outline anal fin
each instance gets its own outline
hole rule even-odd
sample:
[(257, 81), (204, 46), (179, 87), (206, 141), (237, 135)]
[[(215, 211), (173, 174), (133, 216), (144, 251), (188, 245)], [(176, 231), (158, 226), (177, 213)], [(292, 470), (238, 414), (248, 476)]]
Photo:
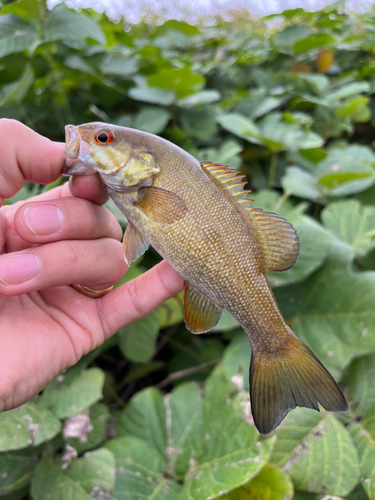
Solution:
[(183, 301), (184, 303), (184, 317), (186, 326), (192, 333), (197, 334), (204, 333), (216, 326), (221, 316), (222, 308), (213, 302), (203, 294), (192, 288), (187, 283), (185, 286), (185, 293)]
[(149, 246), (141, 234), (129, 221), (124, 234), (123, 241), (123, 245), (124, 259), (127, 265), (129, 266), (141, 255), (145, 253)]

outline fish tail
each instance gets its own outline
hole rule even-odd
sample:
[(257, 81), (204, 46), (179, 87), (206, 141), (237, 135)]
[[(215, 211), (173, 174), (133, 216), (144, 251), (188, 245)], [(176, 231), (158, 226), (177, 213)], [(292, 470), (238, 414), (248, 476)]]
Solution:
[(339, 387), (327, 370), (307, 346), (287, 327), (289, 332), (284, 348), (276, 354), (252, 351), (250, 369), (250, 396), (254, 423), (260, 434), (267, 434), (280, 424), (289, 411), (298, 406), (310, 408), (319, 411), (319, 404), (328, 411), (346, 411), (348, 407), (346, 400)]

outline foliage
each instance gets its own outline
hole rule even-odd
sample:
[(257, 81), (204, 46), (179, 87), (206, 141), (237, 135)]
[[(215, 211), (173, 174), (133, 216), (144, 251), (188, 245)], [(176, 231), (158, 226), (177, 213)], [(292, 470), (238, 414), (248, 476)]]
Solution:
[[(200, 159), (225, 163), (247, 175), (256, 206), (279, 213), (295, 225), (301, 241), (301, 255), (296, 265), (285, 273), (269, 273), (269, 280), (284, 315), (291, 327), (310, 347), (340, 382), (351, 405), (347, 415), (331, 415), (303, 409), (294, 410), (271, 436), (261, 439), (252, 423), (248, 393), (249, 342), (232, 317), (225, 313), (211, 334), (193, 337), (182, 324), (182, 295), (173, 298), (148, 317), (123, 330), (56, 379), (38, 396), (22, 407), (0, 415), (0, 495), (5, 499), (92, 498), (192, 500), (223, 499), (375, 499), (375, 325), (375, 132), (375, 13), (347, 14), (339, 4), (311, 14), (297, 8), (255, 23), (246, 19), (200, 27), (174, 20), (158, 25), (123, 26), (91, 11), (74, 12), (62, 4), (49, 11), (39, 0), (0, 1), (0, 116), (18, 119), (54, 140), (63, 140), (64, 124), (102, 120), (162, 135)], [(160, 257), (151, 249), (131, 267), (123, 282), (130, 280), (154, 265)], [(51, 188), (27, 184), (8, 204)], [(124, 228), (126, 221), (111, 203), (107, 203)]]

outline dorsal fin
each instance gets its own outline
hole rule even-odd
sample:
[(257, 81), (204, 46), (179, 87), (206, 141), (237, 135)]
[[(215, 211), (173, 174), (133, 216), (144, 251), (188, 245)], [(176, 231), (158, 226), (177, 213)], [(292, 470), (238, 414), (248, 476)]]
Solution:
[(202, 168), (215, 179), (218, 184), (237, 202), (239, 208), (246, 218), (251, 228), (254, 232), (259, 245), (262, 251), (266, 271), (283, 271), (288, 269), (294, 264), (298, 257), (300, 248), (298, 236), (293, 226), (283, 218), (274, 213), (266, 212), (257, 208), (251, 208), (251, 203), (255, 201), (247, 198), (249, 191), (242, 189), (246, 182), (241, 182), (244, 176), (226, 166), (217, 163), (201, 162)]

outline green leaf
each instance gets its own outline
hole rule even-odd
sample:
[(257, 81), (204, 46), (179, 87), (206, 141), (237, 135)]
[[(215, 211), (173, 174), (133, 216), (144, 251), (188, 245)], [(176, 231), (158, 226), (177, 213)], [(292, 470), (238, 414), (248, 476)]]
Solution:
[(167, 106), (173, 103), (175, 99), (175, 93), (170, 90), (164, 90), (144, 86), (140, 87), (134, 87), (130, 89), (128, 93), (131, 98), (135, 100)]
[(213, 331), (229, 331), (234, 329), (238, 327), (239, 325), (236, 319), (225, 309), (223, 309), (221, 317), (218, 323), (212, 330)]
[(158, 108), (144, 107), (136, 116), (134, 122), (134, 128), (147, 132), (155, 134), (159, 134), (164, 131), (165, 128), (169, 121), (171, 116), (170, 112), (162, 108)]
[(292, 324), (294, 332), (304, 340), (326, 367), (341, 371), (353, 356), (371, 352), (375, 352), (375, 296), (373, 292), (375, 285), (375, 272), (351, 273), (344, 264), (329, 261), (312, 276), (307, 282), (301, 299), (299, 311)]
[(0, 92), (0, 105), (11, 104), (20, 104), (25, 97), (34, 81), (34, 71), (29, 63), (25, 68), (20, 79), (3, 87)]
[(95, 448), (104, 442), (106, 438), (107, 425), (110, 415), (108, 407), (101, 403), (96, 403), (87, 410), (87, 418), (86, 422), (81, 420), (81, 425), (78, 424), (75, 416), (65, 421), (63, 432), (64, 438), (67, 444), (75, 448), (78, 454), (81, 454)]
[(239, 114), (231, 113), (232, 114), (220, 115), (217, 119), (218, 123), (226, 130), (238, 136), (256, 144), (261, 144), (262, 142), (259, 136), (260, 132), (255, 124), (243, 116)]
[(359, 82), (354, 82), (347, 84), (336, 90), (327, 93), (326, 100), (328, 105), (332, 105), (337, 102), (352, 96), (362, 93), (366, 92), (370, 92), (371, 88), (370, 84), (367, 82), (363, 82), (357, 81)]
[(359, 458), (360, 468), (361, 475), (365, 478), (369, 479), (373, 473), (375, 460), (375, 408), (373, 407), (363, 418), (359, 423), (353, 425), (349, 428), (351, 436), (356, 446)]
[(46, 389), (39, 403), (49, 409), (59, 418), (62, 419), (72, 416), (91, 406), (99, 400), (102, 396), (102, 389), (104, 382), (104, 375), (103, 371), (97, 368), (91, 368), (79, 375), (68, 383), (64, 382), (64, 374), (56, 378)]
[(181, 294), (169, 299), (153, 313), (158, 318), (160, 329), (167, 328), (171, 326), (175, 326), (183, 321), (183, 306)]
[(106, 38), (99, 24), (92, 18), (69, 10), (63, 3), (55, 7), (51, 12), (49, 17), (43, 27), (43, 37), (46, 42), (58, 41), (59, 40), (84, 42), (88, 37), (103, 45), (106, 43)]
[(321, 34), (311, 35), (294, 43), (293, 48), (296, 53), (303, 53), (313, 49), (329, 46), (334, 42), (334, 38), (330, 35), (322, 33)]
[(208, 104), (220, 100), (221, 94), (216, 90), (202, 90), (202, 91), (191, 94), (179, 100), (178, 101), (178, 105), (184, 107), (192, 107), (199, 106), (203, 104)]
[(186, 473), (190, 466), (191, 462), (196, 460), (196, 456), (199, 450), (203, 437), (203, 397), (200, 389), (198, 385), (193, 383), (183, 383), (178, 386), (170, 395), (166, 396), (164, 402), (166, 409), (166, 431), (168, 466), (168, 470), (177, 476), (181, 476)]
[(352, 248), (355, 257), (366, 255), (371, 249), (375, 247), (375, 206), (362, 206), (357, 200), (346, 200), (329, 204), (322, 212), (322, 220), (325, 227), (333, 234), (345, 244)]
[(115, 75), (126, 77), (132, 75), (138, 71), (138, 66), (136, 61), (127, 57), (115, 54), (108, 54), (101, 64), (100, 69), (104, 74)]
[(29, 483), (33, 473), (33, 471), (39, 459), (39, 452), (31, 447), (18, 451), (0, 453), (0, 476), (1, 480), (0, 487), (0, 496), (19, 490)]
[(296, 25), (286, 27), (281, 31), (277, 32), (274, 41), (275, 46), (280, 49), (281, 48), (291, 48), (296, 42), (309, 36), (309, 29), (302, 25), (294, 24)]
[(229, 494), (222, 497), (222, 500), (291, 500), (293, 498), (293, 485), (289, 477), (280, 469), (270, 464), (266, 464), (256, 476), (247, 484), (230, 492)]
[(165, 465), (167, 458), (165, 450), (166, 446), (166, 427), (165, 422), (166, 418), (164, 405), (162, 396), (160, 392), (153, 388), (149, 388), (137, 393), (122, 412), (118, 421), (117, 436), (133, 436), (146, 442), (149, 449), (154, 449), (158, 456), (158, 462)]
[(192, 72), (187, 66), (183, 68), (169, 68), (171, 69), (163, 68), (158, 72), (148, 77), (147, 82), (150, 87), (157, 87), (166, 90), (172, 90), (176, 93), (177, 97), (182, 98), (196, 90), (200, 89), (203, 85), (205, 80), (202, 76)]
[(122, 436), (114, 439), (105, 444), (105, 448), (109, 450), (114, 455), (116, 464), (116, 479), (113, 497), (123, 500), (138, 500), (141, 498), (147, 500), (177, 500), (180, 489), (180, 485), (174, 481), (168, 479), (163, 476), (163, 464), (156, 450), (140, 439), (132, 436)]
[(33, 500), (44, 500), (47, 498), (50, 500), (61, 500), (62, 498), (78, 500), (89, 500), (89, 496), (82, 486), (76, 481), (70, 478), (61, 468), (46, 461), (42, 460), (35, 469), (31, 484), (31, 493)]
[(235, 335), (228, 347), (226, 349), (222, 361), (222, 366), (226, 377), (228, 381), (232, 381), (239, 389), (249, 389), (249, 371), (251, 351), (249, 340), (241, 328)]
[(147, 316), (126, 327), (119, 332), (119, 346), (122, 353), (127, 359), (136, 362), (146, 362), (152, 358), (155, 352), (157, 339), (159, 331), (159, 322), (157, 317), (154, 313)]
[(340, 422), (331, 414), (325, 414), (323, 419), (317, 414), (303, 409), (293, 410), (291, 416), (277, 432), (278, 437), (272, 457), (272, 461), (284, 463), (283, 470), (289, 474), (297, 490), (307, 491), (332, 495), (346, 495), (356, 485), (359, 475), (359, 465), (356, 450), (348, 432)]
[(375, 406), (375, 374), (373, 368), (375, 365), (375, 355), (367, 355), (354, 359), (346, 369), (341, 384), (346, 388), (347, 400), (351, 402), (351, 411), (355, 410), (355, 415), (362, 415), (368, 411), (373, 406)]
[(82, 458), (75, 461), (71, 466), (66, 469), (66, 475), (78, 484), (82, 486), (87, 493), (90, 494), (90, 498), (95, 498), (100, 499), (111, 494), (114, 488), (115, 482), (115, 462), (113, 454), (108, 449), (100, 449), (87, 454)]
[(34, 46), (39, 40), (38, 35), (33, 26), (19, 17), (11, 15), (0, 15), (0, 57), (4, 57), (8, 55), (20, 52)]
[(59, 433), (61, 429), (61, 424), (51, 412), (42, 407), (30, 403), (17, 408), (0, 414), (0, 451), (15, 450), (31, 446), (37, 446), (42, 443), (51, 439)]

